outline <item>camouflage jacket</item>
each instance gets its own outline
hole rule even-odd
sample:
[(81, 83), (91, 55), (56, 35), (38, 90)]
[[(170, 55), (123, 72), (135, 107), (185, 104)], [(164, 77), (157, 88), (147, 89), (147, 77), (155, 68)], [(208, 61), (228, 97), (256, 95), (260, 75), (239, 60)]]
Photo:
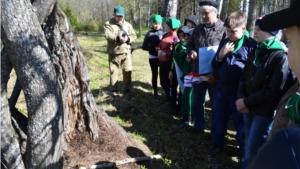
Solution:
[[(131, 48), (131, 44), (134, 43), (137, 37), (133, 28), (130, 23), (129, 23), (124, 20), (122, 25), (117, 24), (114, 18), (111, 18), (110, 20), (105, 23), (104, 27), (105, 33), (105, 37), (107, 41), (107, 53), (110, 54), (122, 54), (130, 52)], [(126, 34), (127, 32), (127, 34), (129, 38), (129, 42), (127, 43), (122, 43), (118, 41), (118, 36), (120, 37), (125, 34)], [(120, 29), (121, 26), (123, 29), (122, 31), (121, 27)], [(125, 29), (126, 33), (124, 31)]]

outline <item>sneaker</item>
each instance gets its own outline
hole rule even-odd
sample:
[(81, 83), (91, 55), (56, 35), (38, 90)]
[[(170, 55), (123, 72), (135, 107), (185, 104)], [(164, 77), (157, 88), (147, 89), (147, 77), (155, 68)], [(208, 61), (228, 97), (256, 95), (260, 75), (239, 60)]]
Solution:
[(115, 90), (113, 90), (110, 95), (113, 97), (119, 96), (118, 95), (116, 90)]
[(186, 124), (188, 121), (184, 119), (180, 119), (178, 123), (178, 124), (185, 125), (186, 125)]
[(217, 145), (213, 144), (207, 151), (207, 154), (211, 156), (213, 156), (219, 153), (222, 149), (223, 148)]
[(187, 125), (191, 126), (192, 125), (191, 121), (185, 121), (184, 123)]
[(204, 131), (199, 130), (193, 127), (189, 127), (191, 128), (187, 128), (186, 131), (192, 134), (200, 134), (204, 132)]

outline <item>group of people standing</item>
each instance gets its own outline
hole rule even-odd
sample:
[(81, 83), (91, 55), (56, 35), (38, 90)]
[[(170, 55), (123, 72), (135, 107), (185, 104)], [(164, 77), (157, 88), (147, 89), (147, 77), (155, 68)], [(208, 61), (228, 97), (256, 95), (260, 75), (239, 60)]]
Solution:
[[(218, 17), (219, 2), (211, 0), (204, 0), (199, 3), (202, 21), (199, 25), (196, 15), (191, 15), (186, 18), (182, 27), (178, 19), (174, 18), (163, 19), (159, 14), (152, 17), (153, 28), (146, 34), (142, 48), (148, 51), (152, 76), (153, 98), (157, 99), (158, 95), (157, 86), (158, 73), (162, 89), (163, 88), (165, 97), (163, 103), (171, 105), (167, 112), (180, 114), (184, 123), (190, 120), (194, 120), (194, 126), (187, 128), (187, 132), (195, 134), (203, 133), (206, 127), (205, 109), (206, 93), (209, 94), (212, 112), (211, 126), (212, 146), (208, 148), (207, 153), (212, 156), (223, 150), (228, 122), (231, 118), (237, 132), (236, 139), (240, 149), (243, 153), (242, 169), (246, 169), (259, 149), (266, 140), (270, 131), (279, 101), (288, 89), (299, 82), (290, 68), (286, 51), (286, 46), (276, 36), (279, 30), (265, 31), (261, 30), (260, 23), (264, 16), (257, 19), (255, 25), (254, 38), (250, 37), (249, 33), (246, 29), (247, 19), (244, 13), (239, 11), (229, 14), (223, 23)], [(117, 53), (123, 48), (129, 48), (136, 37), (132, 27), (128, 27), (126, 36), (112, 34), (121, 30), (118, 26), (111, 26), (112, 23), (116, 22), (119, 16), (115, 13), (115, 21), (109, 21), (106, 26), (106, 36), (108, 43), (120, 46), (107, 51), (113, 51), (109, 55), (111, 77), (114, 76), (115, 71), (112, 65), (120, 64), (116, 61), (131, 54)], [(193, 83), (191, 87), (184, 85), (184, 76), (191, 72), (195, 73), (206, 79), (198, 83)], [(215, 47), (215, 52), (209, 62), (200, 62), (201, 58), (209, 56), (200, 52), (209, 47)], [(116, 90), (113, 78), (111, 79), (112, 93)], [(213, 68), (208, 71), (199, 71), (208, 65)], [(130, 85), (125, 85), (125, 91), (130, 94)], [(132, 69), (125, 66), (122, 73)], [(176, 95), (179, 84), (179, 99)], [(124, 21), (116, 24), (127, 25)], [(128, 82), (124, 76), (124, 83)]]

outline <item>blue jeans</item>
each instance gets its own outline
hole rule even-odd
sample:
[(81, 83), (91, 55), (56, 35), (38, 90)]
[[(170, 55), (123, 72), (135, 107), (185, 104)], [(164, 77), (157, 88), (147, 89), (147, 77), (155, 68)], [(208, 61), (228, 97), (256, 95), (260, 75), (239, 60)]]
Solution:
[(215, 129), (216, 119), (216, 104), (215, 100), (216, 90), (216, 84), (211, 84), (207, 82), (202, 82), (199, 84), (193, 83), (193, 92), (192, 109), (192, 113), (194, 117), (195, 122), (194, 124), (194, 128), (200, 131), (202, 131), (205, 129), (206, 125), (205, 114), (205, 109), (204, 111), (205, 104), (206, 92), (208, 89), (212, 111), (212, 118), (211, 123), (212, 121), (211, 128), (211, 133), (214, 133)]
[(243, 115), (244, 121), (244, 130), (246, 139), (244, 148), (243, 153), (243, 159), (241, 169), (245, 169), (251, 161), (256, 154), (258, 149), (259, 149), (266, 140), (268, 135), (270, 131), (270, 127), (272, 124), (273, 117), (265, 117), (254, 114), (250, 112)]
[[(216, 93), (216, 104), (217, 102), (216, 109), (216, 129), (215, 134), (214, 132), (212, 136), (213, 138), (213, 143), (221, 147), (225, 146), (224, 145), (225, 137), (228, 125), (228, 122), (231, 116), (233, 120), (234, 126), (236, 130), (237, 131), (242, 122), (243, 118), (243, 114), (239, 113), (237, 110), (236, 105), (237, 95), (235, 94), (228, 94), (225, 92), (217, 88)], [(242, 142), (238, 144), (241, 146), (239, 147), (243, 147), (243, 142)]]

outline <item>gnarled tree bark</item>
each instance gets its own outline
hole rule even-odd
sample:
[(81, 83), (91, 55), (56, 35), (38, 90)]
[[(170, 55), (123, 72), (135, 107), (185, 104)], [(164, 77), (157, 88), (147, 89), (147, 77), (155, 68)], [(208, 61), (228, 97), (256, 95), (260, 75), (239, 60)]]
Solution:
[[(100, 129), (115, 137), (115, 141), (125, 146), (136, 146), (134, 140), (111, 118), (95, 103), (94, 99), (89, 86), (90, 79), (88, 71), (88, 67), (69, 21), (55, 0), (48, 1), (44, 0), (31, 1), (23, 0), (13, 0), (9, 1), (1, 0), (1, 36), (4, 46), (7, 50), (10, 61), (16, 72), (19, 81), (24, 92), (28, 111), (28, 122), (27, 147), (24, 162), (27, 169), (32, 168), (53, 168), (57, 169), (62, 168), (62, 146), (64, 145), (63, 138), (69, 143), (74, 136), (76, 130), (89, 132), (90, 138), (94, 141), (98, 141)], [(16, 153), (12, 154), (7, 160), (11, 160), (16, 158), (20, 161), (15, 168), (23, 166), (18, 144), (15, 140)], [(6, 97), (6, 86), (7, 82), (1, 80), (1, 98)], [(14, 164), (7, 163), (9, 168), (14, 168)], [(15, 139), (15, 137), (10, 135), (5, 138)], [(12, 130), (11, 124), (7, 124), (7, 128), (11, 127)], [(8, 113), (6, 119), (11, 119)], [(0, 73), (5, 73), (3, 68)], [(65, 151), (68, 146), (64, 146)], [(3, 121), (1, 118), (1, 126)], [(146, 154), (150, 152), (143, 152)]]
[(1, 38), (6, 49), (9, 55), (10, 60), (16, 72), (24, 93), (28, 110), (28, 133), (25, 160), (25, 166), (29, 169), (34, 168), (38, 169), (43, 168), (62, 168), (62, 143), (63, 139), (62, 120), (63, 110), (61, 93), (57, 82), (57, 78), (55, 70), (51, 60), (51, 56), (46, 39), (40, 25), (36, 14), (33, 12), (31, 3), (26, 0), (13, 0), (9, 1), (1, 0)]

